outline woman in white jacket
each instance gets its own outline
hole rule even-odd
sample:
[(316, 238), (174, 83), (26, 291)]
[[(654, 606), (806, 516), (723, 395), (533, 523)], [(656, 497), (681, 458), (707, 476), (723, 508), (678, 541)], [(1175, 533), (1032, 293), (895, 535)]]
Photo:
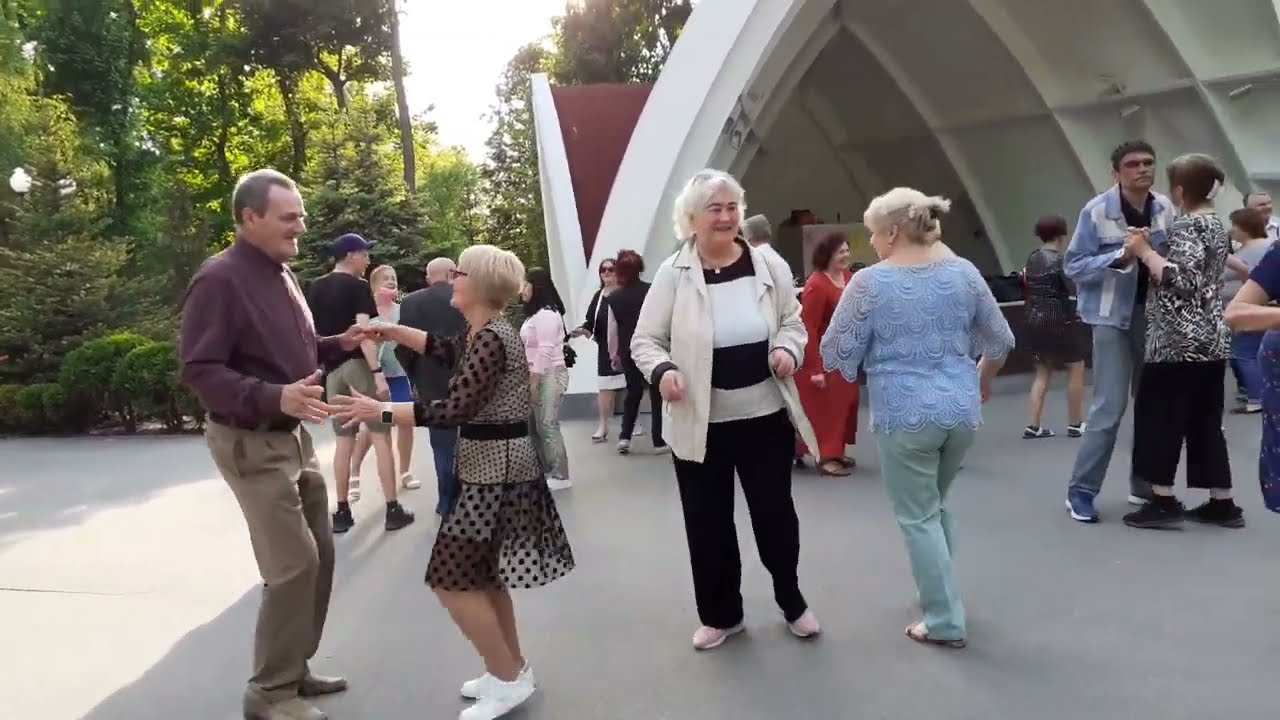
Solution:
[(733, 516), (735, 470), (741, 480), (762, 562), (772, 574), (775, 598), (792, 633), (803, 638), (816, 636), (821, 629), (798, 584), (799, 528), (790, 490), (795, 431), (812, 447), (816, 446), (792, 377), (803, 357), (807, 334), (786, 264), (752, 248), (738, 236), (745, 206), (743, 189), (732, 176), (712, 169), (696, 173), (674, 203), (675, 230), (682, 245), (657, 269), (631, 343), (632, 360), (660, 391), (664, 401), (663, 435), (672, 450), (683, 511), (701, 625), (692, 638), (696, 650), (712, 649), (743, 629), (740, 558)]

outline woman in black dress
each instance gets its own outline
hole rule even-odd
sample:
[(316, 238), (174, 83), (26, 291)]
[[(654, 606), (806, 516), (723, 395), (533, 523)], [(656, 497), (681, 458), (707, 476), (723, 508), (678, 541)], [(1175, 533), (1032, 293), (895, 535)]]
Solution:
[(607, 441), (609, 433), (609, 423), (614, 414), (615, 397), (618, 391), (625, 389), (626, 383), (622, 372), (612, 367), (605, 340), (607, 331), (607, 317), (605, 300), (617, 287), (614, 258), (606, 258), (600, 263), (599, 272), (601, 287), (593, 296), (588, 306), (584, 322), (572, 332), (571, 337), (586, 337), (595, 341), (597, 346), (597, 367), (598, 389), (597, 403), (599, 422), (596, 432), (591, 436), (592, 442), (599, 443)]
[(1023, 274), (1026, 290), (1025, 310), (1026, 330), (1019, 342), (1020, 348), (1034, 356), (1035, 376), (1030, 392), (1029, 423), (1022, 433), (1026, 439), (1054, 437), (1053, 431), (1041, 426), (1041, 418), (1047, 393), (1054, 371), (1066, 368), (1068, 372), (1067, 390), (1069, 423), (1067, 430), (1070, 437), (1081, 437), (1083, 433), (1083, 401), (1085, 361), (1088, 350), (1084, 341), (1083, 327), (1074, 300), (1074, 286), (1065, 275), (1063, 268), (1063, 252), (1069, 239), (1066, 220), (1060, 216), (1047, 216), (1036, 222), (1035, 233), (1043, 245), (1029, 255)]

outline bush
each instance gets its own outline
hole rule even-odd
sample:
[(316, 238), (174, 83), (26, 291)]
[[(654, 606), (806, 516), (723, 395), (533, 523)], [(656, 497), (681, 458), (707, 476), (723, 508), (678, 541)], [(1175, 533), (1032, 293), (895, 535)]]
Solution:
[(0, 432), (6, 433), (15, 433), (23, 430), (20, 424), (21, 408), (19, 396), (25, 386), (14, 384), (0, 385)]
[(59, 381), (66, 393), (67, 416), (75, 430), (86, 430), (101, 420), (107, 411), (116, 414), (128, 432), (136, 431), (136, 419), (130, 396), (113, 393), (111, 387), (118, 365), (134, 349), (152, 343), (147, 338), (131, 333), (118, 333), (90, 341), (67, 354), (61, 367)]
[(21, 388), (16, 396), (18, 413), (17, 419), (20, 431), (27, 433), (39, 433), (48, 430), (51, 423), (47, 417), (44, 408), (44, 394), (47, 388), (47, 384), (33, 384)]
[(43, 393), (42, 400), (44, 415), (48, 423), (49, 429), (55, 431), (64, 431), (71, 425), (67, 412), (67, 405), (66, 392), (60, 384), (54, 383), (43, 384)]
[(135, 421), (148, 420), (160, 420), (168, 430), (175, 431), (182, 428), (185, 416), (191, 409), (189, 397), (178, 380), (179, 365), (174, 346), (166, 341), (143, 345), (132, 350), (117, 365), (111, 384), (112, 393), (117, 397), (130, 398), (136, 411)]

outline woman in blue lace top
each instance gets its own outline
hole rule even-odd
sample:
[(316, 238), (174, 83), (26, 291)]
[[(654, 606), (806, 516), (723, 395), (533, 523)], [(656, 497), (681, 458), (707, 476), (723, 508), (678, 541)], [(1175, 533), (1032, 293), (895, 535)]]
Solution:
[(906, 545), (925, 617), (905, 630), (913, 641), (963, 648), (966, 641), (965, 616), (953, 575), (951, 557), (952, 518), (946, 507), (947, 495), (981, 422), (981, 405), (989, 393), (989, 385), (1014, 343), (1013, 334), (984, 279), (969, 261), (939, 251), (940, 216), (950, 208), (949, 201), (907, 188), (896, 188), (870, 202), (863, 219), (880, 262), (856, 273), (848, 284), (820, 345), (824, 366), (854, 380), (860, 365), (865, 369), (870, 393), (871, 428), (877, 443), (883, 477)]

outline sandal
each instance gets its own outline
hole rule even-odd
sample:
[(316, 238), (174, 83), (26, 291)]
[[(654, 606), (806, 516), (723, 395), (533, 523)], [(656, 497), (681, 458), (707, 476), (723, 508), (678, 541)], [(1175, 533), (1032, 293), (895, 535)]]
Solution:
[(349, 488), (347, 500), (348, 503), (356, 503), (361, 497), (361, 485), (359, 476), (352, 475), (350, 479), (349, 484)]
[(607, 430), (591, 435), (591, 441), (594, 443), (602, 443), (608, 440), (609, 434)]
[(944, 639), (934, 638), (929, 636), (923, 622), (908, 626), (905, 631), (906, 636), (914, 641), (919, 643), (954, 649), (966, 648), (967, 643), (965, 639)]
[(843, 456), (835, 460), (847, 468), (852, 469), (856, 467), (856, 462), (853, 457), (847, 456)]
[(851, 473), (844, 464), (837, 460), (827, 460), (818, 464), (817, 468), (820, 476), (845, 477), (849, 476)]

